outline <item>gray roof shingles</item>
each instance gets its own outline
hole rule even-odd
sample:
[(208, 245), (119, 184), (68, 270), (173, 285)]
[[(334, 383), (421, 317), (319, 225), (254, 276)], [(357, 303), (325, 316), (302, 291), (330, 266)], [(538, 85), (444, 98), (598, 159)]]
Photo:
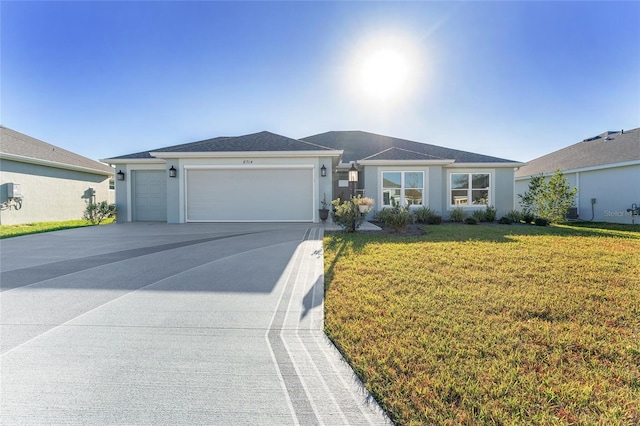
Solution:
[(328, 151), (332, 149), (309, 142), (290, 138), (265, 131), (257, 133), (234, 137), (219, 137), (183, 144), (161, 148), (153, 150), (116, 157), (112, 159), (136, 159), (153, 158), (150, 152), (166, 153), (177, 152), (175, 153), (194, 152), (273, 152), (296, 151)]
[(78, 167), (97, 171), (101, 174), (113, 174), (113, 168), (105, 164), (90, 159), (61, 148), (42, 141), (0, 125), (0, 133), (1, 137), (0, 146), (0, 153), (13, 155), (41, 161), (53, 163), (66, 166)]
[(370, 156), (362, 159), (362, 161), (367, 160), (388, 160), (395, 161), (400, 160), (404, 161), (415, 160), (443, 160), (442, 158), (431, 155), (425, 154), (396, 147), (392, 147)]
[(511, 163), (515, 161), (463, 151), (397, 138), (360, 131), (332, 131), (300, 139), (336, 149), (344, 149), (343, 162), (347, 162), (365, 159), (393, 147), (415, 152), (431, 157), (454, 160), (458, 163)]
[(535, 159), (529, 162), (517, 170), (515, 176), (520, 177), (537, 175), (541, 173), (551, 173), (559, 169), (563, 171), (621, 163), (632, 161), (640, 161), (640, 127), (629, 131), (606, 132), (599, 135)]

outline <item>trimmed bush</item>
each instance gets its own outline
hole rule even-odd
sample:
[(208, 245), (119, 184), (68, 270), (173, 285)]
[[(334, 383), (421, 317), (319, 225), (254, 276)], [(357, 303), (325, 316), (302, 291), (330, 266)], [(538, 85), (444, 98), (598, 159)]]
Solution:
[(484, 222), (485, 220), (485, 212), (481, 210), (474, 210), (472, 213), (471, 217), (473, 217), (478, 223), (480, 222)]
[(467, 217), (467, 213), (460, 207), (458, 207), (453, 209), (450, 213), (449, 220), (452, 222), (463, 222), (466, 217)]
[(95, 225), (99, 224), (106, 219), (110, 218), (114, 216), (116, 212), (116, 208), (115, 204), (110, 204), (105, 201), (97, 203), (89, 203), (87, 206), (83, 215), (83, 219), (88, 221)]
[(390, 227), (397, 231), (405, 228), (414, 221), (414, 218), (410, 211), (405, 207), (401, 207), (397, 205), (391, 208), (384, 209), (376, 215), (376, 218), (385, 225)]
[(422, 207), (413, 211), (413, 214), (416, 222), (421, 223), (429, 223), (430, 219), (435, 216), (437, 216), (436, 212), (433, 210), (425, 206)]
[(464, 223), (465, 223), (469, 225), (474, 225), (478, 223), (478, 221), (475, 217), (471, 216), (473, 217), (468, 217), (464, 219)]
[(493, 222), (496, 220), (497, 212), (496, 208), (494, 206), (490, 206), (488, 205), (485, 210), (484, 213), (484, 220), (487, 222)]
[(499, 224), (506, 224), (510, 225), (515, 222), (513, 220), (513, 219), (507, 216), (502, 216), (498, 221)]
[(517, 210), (511, 210), (504, 216), (510, 219), (513, 223), (519, 223), (522, 219), (523, 216), (521, 212)]
[(522, 215), (522, 221), (525, 223), (533, 223), (535, 219), (535, 216), (529, 212), (524, 212)]
[(434, 215), (434, 216), (429, 217), (427, 221), (427, 224), (435, 225), (436, 224), (441, 224), (443, 219), (442, 220), (442, 216), (438, 215)]
[(343, 201), (339, 198), (331, 202), (334, 208), (332, 215), (332, 220), (346, 232), (352, 233), (357, 231), (357, 230), (364, 221), (365, 217), (360, 212), (358, 205), (358, 198)]
[(548, 219), (542, 218), (536, 218), (534, 221), (535, 225), (540, 226), (548, 226), (550, 222)]

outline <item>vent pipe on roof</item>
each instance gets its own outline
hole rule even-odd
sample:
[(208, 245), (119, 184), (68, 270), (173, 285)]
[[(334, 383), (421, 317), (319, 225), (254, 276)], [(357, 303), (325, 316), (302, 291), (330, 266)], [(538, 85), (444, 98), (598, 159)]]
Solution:
[(620, 133), (623, 134), (624, 134), (624, 129), (622, 129)]

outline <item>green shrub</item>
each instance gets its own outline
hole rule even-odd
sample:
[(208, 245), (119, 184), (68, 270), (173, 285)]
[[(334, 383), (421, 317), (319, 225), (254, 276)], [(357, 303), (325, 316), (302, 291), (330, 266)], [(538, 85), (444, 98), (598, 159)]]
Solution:
[(434, 215), (434, 216), (429, 217), (427, 221), (427, 224), (441, 224), (443, 219), (442, 220), (442, 216), (438, 215)]
[(519, 223), (522, 219), (523, 216), (521, 212), (517, 210), (511, 210), (504, 216), (510, 219), (513, 223)]
[(475, 217), (471, 216), (472, 217), (466, 217), (463, 222), (469, 225), (474, 225), (478, 223), (478, 221)]
[(535, 219), (535, 216), (531, 213), (529, 211), (525, 211), (522, 215), (522, 221), (525, 223), (533, 223)]
[(510, 224), (514, 223), (513, 219), (507, 216), (502, 216), (498, 221), (499, 224), (506, 224), (510, 225)]
[(473, 217), (479, 224), (479, 222), (483, 222), (486, 220), (485, 217), (485, 212), (481, 210), (474, 210), (472, 213), (471, 217)]
[(487, 205), (485, 210), (484, 213), (484, 220), (487, 222), (493, 222), (496, 220), (497, 212), (496, 207)]
[(463, 222), (464, 220), (467, 216), (466, 212), (460, 207), (455, 207), (450, 213), (449, 220), (453, 222)]
[(419, 223), (429, 223), (429, 221), (432, 217), (437, 216), (436, 212), (433, 210), (425, 206), (422, 207), (413, 211), (413, 214), (415, 218), (415, 221)]
[(376, 218), (385, 225), (390, 227), (396, 230), (400, 230), (404, 228), (413, 222), (414, 218), (410, 211), (405, 207), (401, 207), (397, 205), (395, 207), (389, 208), (384, 209), (376, 215)]
[(89, 203), (87, 206), (83, 215), (83, 219), (90, 221), (93, 225), (99, 224), (106, 219), (114, 216), (116, 212), (116, 208), (115, 204), (110, 204), (105, 201), (97, 203)]
[(356, 232), (365, 219), (364, 215), (360, 213), (358, 206), (358, 198), (343, 201), (339, 198), (338, 198), (330, 203), (334, 206), (334, 210), (332, 213), (332, 220), (346, 232)]
[(548, 219), (542, 218), (536, 218), (534, 221), (535, 225), (540, 226), (548, 226), (550, 222)]

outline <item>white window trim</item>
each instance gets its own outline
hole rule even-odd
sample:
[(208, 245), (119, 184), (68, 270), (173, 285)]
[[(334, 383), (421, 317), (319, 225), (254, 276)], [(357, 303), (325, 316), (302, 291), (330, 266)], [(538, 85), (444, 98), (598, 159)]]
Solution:
[[(380, 204), (381, 208), (388, 208), (393, 206), (390, 204), (384, 204), (384, 198), (383, 196), (385, 188), (384, 187), (384, 182), (383, 173), (401, 173), (401, 188), (400, 186), (401, 194), (401, 199), (400, 203), (402, 206), (406, 206), (405, 193), (406, 190), (405, 185), (405, 173), (421, 173), (422, 175), (423, 186), (422, 187), (422, 202), (421, 206), (425, 206), (427, 205), (425, 197), (426, 193), (426, 183), (427, 173), (423, 170), (404, 170), (390, 169), (388, 170), (380, 170), (379, 175), (379, 189), (380, 187), (379, 196)], [(416, 208), (416, 205), (410, 206)], [(419, 189), (417, 188), (411, 188), (414, 189)]]
[[(446, 192), (448, 210), (454, 209), (459, 207), (465, 209), (483, 209), (487, 206), (491, 206), (495, 204), (494, 199), (495, 174), (493, 170), (474, 169), (472, 170), (467, 169), (463, 170), (450, 170), (447, 174), (447, 194)], [(451, 178), (453, 174), (465, 174), (469, 175), (470, 187), (466, 190), (470, 192), (474, 189), (471, 186), (472, 179), (470, 175), (477, 174), (489, 174), (488, 205), (480, 204), (475, 204), (457, 205), (451, 203), (451, 195), (452, 191)], [(468, 196), (471, 200), (471, 195), (469, 192)]]

